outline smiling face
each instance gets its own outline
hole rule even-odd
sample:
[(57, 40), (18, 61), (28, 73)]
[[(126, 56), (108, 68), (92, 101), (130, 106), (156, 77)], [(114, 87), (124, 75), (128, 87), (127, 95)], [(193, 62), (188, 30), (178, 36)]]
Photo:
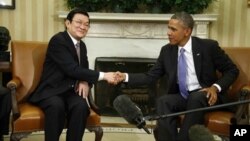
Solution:
[(169, 21), (168, 28), (168, 33), (167, 33), (168, 35), (170, 44), (175, 45), (184, 46), (187, 42), (188, 41), (190, 36), (191, 36), (192, 30), (192, 29), (186, 26), (185, 25), (182, 21), (176, 19), (172, 19)]
[(89, 17), (88, 16), (81, 13), (78, 13), (74, 14), (71, 20), (69, 19), (66, 20), (65, 23), (67, 30), (71, 35), (71, 36), (77, 40), (80, 40), (85, 37), (89, 29), (90, 25), (89, 21)]

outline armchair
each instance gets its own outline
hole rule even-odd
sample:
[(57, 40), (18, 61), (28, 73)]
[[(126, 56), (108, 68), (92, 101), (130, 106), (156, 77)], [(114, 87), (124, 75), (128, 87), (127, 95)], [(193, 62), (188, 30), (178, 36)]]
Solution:
[[(232, 85), (228, 91), (228, 94), (231, 100), (234, 101), (248, 99), (250, 98), (250, 64), (248, 60), (250, 59), (250, 48), (236, 47), (226, 47), (228, 48), (224, 48), (225, 52), (229, 55), (234, 62), (236, 64), (240, 71), (239, 77), (237, 79)], [(215, 111), (211, 112), (208, 112), (205, 117), (205, 124), (209, 130), (215, 134), (219, 135), (223, 137), (229, 137), (230, 131), (230, 125), (235, 124), (250, 124), (249, 117), (250, 116), (249, 109), (250, 104), (242, 104), (244, 105), (240, 105), (236, 106), (236, 110), (235, 112), (223, 111), (219, 109)]]
[[(31, 92), (35, 89), (38, 84), (41, 74), (47, 48), (47, 42), (23, 41), (11, 41), (12, 57), (12, 80), (6, 86), (11, 90), (12, 104), (12, 120), (11, 122), (12, 126), (12, 130), (10, 138), (11, 141), (18, 141), (27, 136), (33, 132), (38, 131), (42, 131), (44, 128), (44, 116), (43, 112), (39, 107), (35, 106), (28, 102), (27, 103), (27, 98)], [(98, 111), (98, 107), (95, 106), (91, 94), (89, 94), (89, 101), (91, 106), (90, 115), (88, 118), (86, 128), (91, 132), (93, 131), (95, 134), (95, 141), (101, 141), (103, 135), (103, 131), (100, 125), (100, 116)]]
[[(250, 115), (249, 110), (250, 104), (244, 104), (236, 106), (235, 107), (235, 112), (226, 111), (221, 109), (218, 109), (207, 112), (205, 116), (205, 125), (212, 133), (220, 136), (225, 139), (228, 139), (230, 132), (230, 125), (235, 124), (250, 124), (250, 120), (249, 117)], [(226, 47), (228, 48), (224, 48), (225, 52), (229, 55), (234, 62), (236, 64), (240, 71), (239, 77), (237, 79), (232, 85), (228, 91), (228, 95), (231, 101), (233, 102), (235, 101), (249, 99), (250, 97), (250, 64), (248, 60), (250, 60), (250, 48), (236, 47)], [(180, 126), (181, 126), (184, 115), (182, 115), (177, 118), (181, 119), (179, 121)], [(154, 130), (154, 135), (156, 134), (157, 130)], [(218, 74), (218, 78), (220, 76), (219, 72)], [(157, 139), (155, 135), (156, 141)]]

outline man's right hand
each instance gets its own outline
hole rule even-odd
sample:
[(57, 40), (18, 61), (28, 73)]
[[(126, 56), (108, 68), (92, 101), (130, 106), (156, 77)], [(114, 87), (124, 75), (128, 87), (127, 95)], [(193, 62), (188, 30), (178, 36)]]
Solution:
[(105, 80), (110, 84), (116, 85), (118, 83), (116, 79), (116, 75), (115, 72), (105, 72), (104, 74), (104, 78), (103, 79)]
[(126, 77), (125, 73), (122, 73), (118, 71), (116, 72), (108, 72), (104, 73), (104, 80), (105, 80), (110, 84), (117, 85), (118, 83), (123, 82), (126, 78)]
[(115, 73), (116, 81), (119, 83), (125, 81), (126, 77), (125, 73), (122, 73), (118, 71)]

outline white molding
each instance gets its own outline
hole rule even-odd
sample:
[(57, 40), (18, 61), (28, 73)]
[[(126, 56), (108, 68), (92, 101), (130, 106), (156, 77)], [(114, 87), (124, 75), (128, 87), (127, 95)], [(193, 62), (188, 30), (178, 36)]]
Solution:
[[(89, 12), (90, 17), (91, 21), (151, 21), (162, 22), (169, 21), (170, 17), (171, 19), (172, 14), (155, 14), (137, 13), (105, 13)], [(195, 21), (216, 21), (218, 15), (216, 14), (194, 14), (193, 17)], [(58, 13), (58, 17), (61, 18), (66, 18), (68, 11), (59, 11)]]
[[(137, 38), (146, 39), (150, 38), (151, 39), (167, 39), (167, 28), (166, 23), (171, 19), (172, 14), (146, 14), (142, 13), (138, 14), (126, 13), (103, 13), (89, 12), (90, 17), (91, 21), (91, 27), (86, 37), (93, 37), (116, 38), (128, 38), (132, 39)], [(217, 20), (218, 15), (214, 14), (194, 14), (193, 17), (195, 21), (195, 26), (193, 31), (193, 35), (203, 38), (209, 38), (209, 24), (212, 22)], [(58, 18), (65, 18), (68, 13), (67, 11), (58, 11)]]

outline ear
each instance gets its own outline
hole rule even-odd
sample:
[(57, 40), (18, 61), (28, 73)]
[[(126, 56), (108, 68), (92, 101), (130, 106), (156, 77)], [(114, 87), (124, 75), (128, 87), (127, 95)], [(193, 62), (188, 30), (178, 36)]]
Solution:
[(187, 36), (190, 36), (192, 33), (192, 29), (190, 28), (186, 28), (185, 31), (185, 33), (183, 33)]
[(70, 23), (70, 21), (69, 20), (65, 20), (65, 26), (68, 27)]

